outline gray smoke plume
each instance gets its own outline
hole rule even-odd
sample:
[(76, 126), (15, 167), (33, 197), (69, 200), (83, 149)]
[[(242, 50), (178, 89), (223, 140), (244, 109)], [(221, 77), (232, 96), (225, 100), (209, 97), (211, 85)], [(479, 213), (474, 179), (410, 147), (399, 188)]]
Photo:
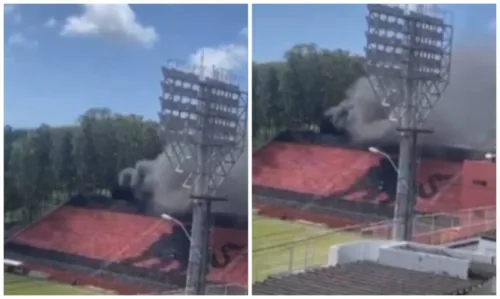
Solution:
[[(182, 186), (188, 175), (176, 172), (166, 157), (165, 153), (160, 153), (156, 159), (152, 160), (139, 160), (133, 168), (127, 168), (121, 171), (118, 176), (120, 186), (131, 187), (134, 192), (135, 197), (141, 202), (146, 203), (148, 212), (155, 214), (161, 213), (178, 214), (189, 213), (191, 208), (189, 196), (190, 190)], [(224, 203), (218, 203), (213, 205), (213, 211), (227, 213), (242, 215), (247, 215), (248, 206), (247, 205), (247, 164), (248, 151), (246, 146), (245, 151), (238, 160), (228, 176), (219, 189), (217, 195), (227, 197), (228, 201)]]
[(427, 123), (435, 132), (426, 138), (429, 142), (461, 146), (480, 149), (492, 149), (495, 145), (496, 135), (496, 53), (495, 38), (484, 40), (479, 37), (469, 39), (467, 43), (458, 44), (453, 52), (450, 84), (440, 100), (430, 114)]
[(214, 211), (224, 213), (229, 213), (247, 216), (248, 214), (248, 148), (246, 145), (243, 152), (237, 161), (226, 180), (222, 184), (218, 191), (217, 195), (219, 196), (228, 198), (228, 202), (214, 205)]
[(388, 115), (389, 111), (385, 108), (381, 106), (372, 89), (367, 78), (361, 78), (348, 90), (346, 99), (337, 106), (328, 109), (325, 114), (332, 122), (335, 127), (346, 130), (354, 141), (360, 141), (379, 140), (383, 138), (387, 138), (393, 130), (393, 125), (388, 119)]
[[(424, 128), (431, 128), (435, 133), (428, 135), (421, 135), (421, 141), (426, 144), (457, 146), (480, 149), (492, 149), (495, 145), (496, 107), (496, 55), (495, 40), (488, 40), (477, 38), (470, 38), (466, 43), (455, 44), (452, 60), (450, 83), (424, 124)], [(325, 111), (325, 116), (331, 119), (332, 123), (339, 128), (343, 128), (350, 134), (354, 141), (397, 141), (396, 125), (388, 120), (388, 111), (380, 105), (366, 78), (360, 78), (349, 91), (346, 99), (340, 104)]]

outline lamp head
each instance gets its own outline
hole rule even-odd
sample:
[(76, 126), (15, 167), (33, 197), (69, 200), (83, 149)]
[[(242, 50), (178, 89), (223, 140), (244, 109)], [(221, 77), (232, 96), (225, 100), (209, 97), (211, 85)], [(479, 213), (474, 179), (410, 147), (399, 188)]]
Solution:
[(165, 213), (164, 212), (161, 216), (161, 218), (162, 218), (166, 220), (173, 220), (173, 218), (169, 215)]

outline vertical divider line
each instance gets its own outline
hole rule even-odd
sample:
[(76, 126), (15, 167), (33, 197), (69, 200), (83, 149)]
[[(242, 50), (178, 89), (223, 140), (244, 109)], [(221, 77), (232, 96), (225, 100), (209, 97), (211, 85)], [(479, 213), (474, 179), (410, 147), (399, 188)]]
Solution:
[(249, 153), (248, 158), (247, 170), (248, 172), (248, 186), (247, 190), (248, 194), (248, 215), (247, 219), (248, 225), (247, 224), (248, 238), (247, 254), (248, 264), (248, 294), (252, 294), (253, 269), (252, 248), (252, 215), (253, 217), (252, 208), (252, 153), (252, 135), (253, 137), (252, 126), (253, 113), (252, 104), (252, 72), (253, 68), (252, 57), (252, 21), (253, 14), (251, 1), (247, 5), (248, 16), (247, 23), (247, 45), (248, 61), (247, 68), (248, 73), (247, 102), (247, 144)]

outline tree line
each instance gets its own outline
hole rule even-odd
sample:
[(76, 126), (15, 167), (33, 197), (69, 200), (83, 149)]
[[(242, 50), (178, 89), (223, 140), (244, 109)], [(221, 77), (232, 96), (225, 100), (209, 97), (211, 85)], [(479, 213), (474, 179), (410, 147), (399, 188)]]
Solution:
[(361, 57), (342, 50), (332, 50), (322, 49), (313, 44), (301, 44), (293, 47), (284, 54), (284, 61), (264, 63), (253, 63), (252, 96), (253, 118), (252, 123), (254, 146), (268, 139), (284, 128), (311, 126), (317, 125), (324, 112), (327, 108), (338, 104), (345, 99), (347, 90), (364, 74)]
[[(29, 219), (46, 204), (52, 204), (57, 194), (67, 198), (67, 194), (88, 189), (108, 189), (115, 184), (120, 170), (134, 165), (137, 160), (155, 158), (162, 150), (162, 143), (157, 133), (157, 124), (136, 115), (122, 115), (113, 113), (108, 109), (97, 108), (88, 110), (78, 120), (77, 125), (64, 127), (50, 127), (44, 124), (33, 130), (15, 129), (9, 126), (4, 126), (4, 206), (6, 211), (23, 211)], [(284, 128), (312, 126), (317, 124), (325, 109), (341, 102), (346, 96), (346, 91), (363, 73), (361, 58), (346, 51), (320, 49), (315, 44), (296, 45), (284, 54), (284, 61), (265, 63), (253, 63), (253, 122), (254, 146), (271, 137)]]
[(108, 190), (116, 184), (118, 174), (122, 169), (132, 166), (140, 159), (153, 159), (162, 151), (162, 143), (157, 133), (157, 124), (136, 115), (124, 115), (112, 113), (109, 109), (98, 108), (89, 110), (80, 116), (76, 125), (63, 127), (51, 127), (45, 124), (33, 130), (15, 129), (9, 126), (4, 126), (4, 205), (6, 213), (16, 211), (23, 215), (16, 217), (29, 221), (47, 206), (52, 206), (72, 193), (93, 190)]

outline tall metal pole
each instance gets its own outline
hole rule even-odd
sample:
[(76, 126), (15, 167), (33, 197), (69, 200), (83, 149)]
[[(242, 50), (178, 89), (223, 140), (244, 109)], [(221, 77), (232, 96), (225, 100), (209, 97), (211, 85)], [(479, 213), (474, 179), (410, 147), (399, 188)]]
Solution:
[[(188, 269), (186, 285), (186, 295), (200, 295), (204, 293), (204, 281), (205, 275), (201, 273), (204, 269), (203, 265), (203, 255), (206, 254), (206, 244), (204, 244), (204, 226), (206, 222), (206, 216), (205, 209), (207, 208), (205, 202), (197, 198), (193, 202), (193, 211), (192, 230)], [(198, 196), (205, 195), (207, 188), (207, 171), (206, 166), (208, 148), (206, 142), (208, 105), (201, 100), (203, 97), (203, 87), (199, 87), (199, 105), (203, 105), (202, 119), (200, 120), (201, 130), (201, 138), (197, 152), (197, 156), (201, 170), (197, 180), (194, 182), (193, 193)], [(203, 55), (202, 53), (200, 78), (203, 80)]]
[(205, 203), (205, 215), (204, 220), (205, 220), (203, 228), (203, 242), (204, 250), (202, 256), (201, 262), (200, 273), (201, 289), (204, 290), (206, 289), (206, 280), (205, 278), (208, 273), (209, 268), (210, 270), (210, 264), (209, 266), (210, 260), (209, 256), (210, 252), (209, 250), (210, 242), (210, 234), (212, 221), (211, 216), (211, 207), (212, 201), (206, 198)]
[[(393, 107), (392, 115), (398, 119), (400, 127), (398, 129), (401, 133), (396, 200), (394, 209), (393, 236), (395, 240), (411, 240), (414, 209), (416, 201), (416, 139), (418, 133), (431, 132), (418, 128), (448, 85), (450, 79), (451, 49), (453, 31), (452, 26), (445, 22), (444, 16), (424, 16), (424, 6), (419, 4), (417, 12), (404, 11), (403, 9), (389, 5), (375, 4), (368, 4), (369, 15), (367, 19), (368, 23), (366, 55), (366, 65), (370, 83), (376, 95), (381, 98), (383, 103)], [(400, 21), (405, 22), (402, 27)]]
[[(410, 40), (409, 41), (409, 55), (410, 59), (408, 65), (409, 72), (408, 77), (407, 86), (410, 97), (408, 110), (410, 110), (412, 117), (409, 129), (410, 146), (409, 151), (410, 160), (408, 182), (409, 187), (404, 221), (404, 240), (411, 241), (413, 234), (413, 226), (414, 210), (417, 199), (417, 175), (416, 171), (417, 167), (416, 162), (417, 164), (417, 139), (419, 131), (417, 127), (417, 111), (418, 101), (414, 90), (419, 88), (418, 83), (419, 85), (418, 78), (414, 78), (412, 73), (413, 69), (413, 52), (414, 40), (418, 34), (415, 22), (411, 21), (409, 25)], [(424, 14), (424, 5), (417, 5), (417, 12)]]
[[(204, 294), (208, 251), (210, 209), (208, 201), (226, 201), (222, 198), (215, 198), (209, 195), (215, 192), (232, 168), (243, 151), (244, 145), (242, 136), (246, 131), (246, 122), (241, 121), (247, 117), (247, 107), (241, 105), (243, 99), (239, 88), (233, 84), (227, 84), (218, 79), (206, 81), (204, 75), (203, 53), (201, 59), (201, 71), (195, 70), (199, 78), (193, 77), (193, 72), (185, 71), (170, 66), (161, 68), (165, 79), (161, 83), (164, 95), (160, 97), (162, 110), (159, 114), (162, 126), (160, 133), (166, 144), (165, 149), (167, 159), (175, 168), (190, 173), (182, 187), (191, 188), (192, 214), (191, 242), (189, 252), (189, 260), (186, 281), (186, 295)], [(176, 100), (176, 96), (193, 98), (193, 91), (198, 100), (180, 104)], [(228, 101), (230, 92), (239, 98), (233, 102)], [(228, 118), (235, 120), (236, 127), (229, 128)], [(212, 93), (216, 89), (226, 91), (224, 95)], [(229, 144), (226, 137), (232, 137), (236, 142)], [(180, 80), (183, 88), (174, 88)], [(226, 119), (222, 124), (215, 120)], [(231, 113), (225, 110), (231, 107)]]
[(204, 203), (200, 200), (195, 200), (193, 204), (193, 216), (192, 225), (191, 242), (187, 277), (186, 286), (186, 295), (196, 295), (203, 294), (203, 291), (201, 287), (202, 283), (201, 282), (200, 275), (202, 263), (203, 237)]
[(404, 240), (408, 240), (407, 230), (408, 220), (408, 210), (411, 203), (410, 197), (412, 193), (410, 189), (413, 185), (414, 178), (411, 170), (412, 158), (413, 139), (410, 131), (415, 124), (415, 115), (413, 99), (413, 80), (412, 76), (413, 44), (414, 35), (415, 35), (413, 22), (409, 20), (406, 21), (409, 34), (408, 41), (407, 77), (404, 95), (404, 114), (401, 122), (402, 132), (402, 139), (400, 143), (400, 148), (398, 168), (398, 179), (396, 195), (396, 200), (394, 214), (393, 239), (400, 241)]
[(402, 139), (400, 145), (399, 163), (398, 170), (398, 180), (396, 194), (396, 199), (394, 211), (393, 234), (393, 239), (400, 241), (405, 239), (405, 216), (407, 209), (409, 190), (409, 186), (411, 151), (411, 140), (409, 137), (407, 132), (402, 132)]
[(419, 130), (411, 130), (412, 145), (411, 150), (411, 155), (410, 174), (411, 180), (409, 196), (409, 201), (407, 205), (407, 211), (405, 217), (406, 228), (405, 233), (405, 240), (412, 240), (414, 221), (413, 223), (414, 215), (414, 210), (417, 200), (418, 195), (417, 172), (417, 141)]

